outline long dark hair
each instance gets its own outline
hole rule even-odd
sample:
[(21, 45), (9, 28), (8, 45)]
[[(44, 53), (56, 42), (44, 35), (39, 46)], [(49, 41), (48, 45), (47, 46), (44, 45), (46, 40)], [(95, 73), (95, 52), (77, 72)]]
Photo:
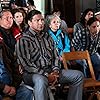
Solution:
[(96, 21), (100, 21), (95, 17), (91, 17), (87, 22), (87, 25), (91, 26), (92, 23)]
[(94, 10), (90, 8), (89, 8), (85, 10), (82, 15), (80, 19), (80, 23), (84, 26), (86, 25), (86, 22), (85, 18), (87, 14), (89, 11), (93, 12), (93, 17), (94, 15)]
[[(23, 17), (23, 21), (20, 25), (22, 31), (26, 30), (25, 29), (26, 21), (25, 23), (26, 14), (23, 8), (16, 8), (11, 11), (14, 18), (14, 14), (17, 12), (18, 12), (22, 13)], [(17, 27), (17, 23), (16, 25), (15, 21), (13, 25)]]

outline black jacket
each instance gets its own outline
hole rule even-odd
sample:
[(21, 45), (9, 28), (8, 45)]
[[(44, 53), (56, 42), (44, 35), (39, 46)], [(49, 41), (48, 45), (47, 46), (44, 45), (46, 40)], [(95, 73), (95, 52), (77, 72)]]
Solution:
[[(11, 51), (10, 53), (10, 49), (6, 46), (6, 44), (2, 42), (0, 42), (0, 49), (2, 49), (2, 53), (4, 64), (7, 69), (10, 73), (12, 78), (12, 84), (9, 85), (16, 87), (14, 88), (18, 88), (22, 80), (22, 76), (19, 71), (19, 67), (17, 63), (17, 59), (15, 55), (14, 57), (14, 55)], [(0, 91), (1, 93), (4, 88), (5, 84), (4, 84), (0, 82)]]

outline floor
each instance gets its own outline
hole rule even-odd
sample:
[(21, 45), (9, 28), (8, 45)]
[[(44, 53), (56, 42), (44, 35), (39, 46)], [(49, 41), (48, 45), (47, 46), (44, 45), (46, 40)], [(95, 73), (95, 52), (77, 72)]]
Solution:
[[(63, 93), (62, 93), (60, 89), (58, 89), (58, 92), (54, 95), (55, 99), (56, 100), (66, 100), (68, 93), (68, 91)], [(83, 93), (83, 99), (81, 100), (88, 100), (88, 98), (90, 95), (90, 93)], [(95, 94), (91, 100), (97, 100), (96, 96)]]

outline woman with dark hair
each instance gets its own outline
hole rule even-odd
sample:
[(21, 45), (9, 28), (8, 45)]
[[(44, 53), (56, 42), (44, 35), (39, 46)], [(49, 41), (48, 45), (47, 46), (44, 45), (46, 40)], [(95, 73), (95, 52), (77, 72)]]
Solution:
[[(81, 21), (78, 23), (77, 24), (75, 27), (76, 27), (73, 39), (72, 40), (71, 47), (72, 45), (73, 50), (78, 51), (83, 51), (88, 50), (91, 58), (92, 63), (94, 68), (95, 74), (97, 80), (100, 80), (100, 55), (98, 52), (98, 48), (100, 47), (100, 23), (98, 19), (94, 17), (90, 17), (93, 16), (93, 13), (91, 9), (89, 9), (84, 12), (82, 18), (81, 16)], [(88, 77), (89, 75), (88, 67), (86, 61), (84, 60), (78, 60), (77, 62), (83, 66), (83, 71), (85, 76)]]
[[(82, 15), (79, 22), (74, 25), (74, 29), (72, 41), (71, 46), (71, 50), (74, 51), (82, 51), (86, 50), (86, 46), (88, 45), (88, 41), (87, 36), (89, 32), (88, 31), (87, 26), (87, 22), (90, 18), (94, 16), (94, 12), (93, 9), (89, 8), (85, 10)], [(83, 60), (80, 61), (79, 59), (77, 62), (76, 60), (77, 63), (83, 66), (83, 69), (82, 69), (84, 73), (85, 77), (89, 76), (88, 75), (86, 66), (87, 66), (86, 62), (85, 64)]]
[(87, 21), (90, 20), (88, 19), (94, 16), (94, 12), (93, 9), (89, 8), (85, 10), (81, 16), (80, 21), (74, 25), (74, 30), (73, 35), (74, 35), (78, 32), (82, 32), (82, 30), (84, 30), (84, 32), (87, 25)]
[(18, 8), (19, 9), (13, 9), (12, 13), (14, 20), (13, 26), (12, 27), (12, 31), (15, 38), (17, 40), (22, 36), (22, 32), (26, 32), (25, 31), (27, 28), (27, 24), (25, 22), (25, 16), (26, 18), (25, 13), (22, 9)]
[[(73, 37), (71, 45), (74, 49), (74, 50), (79, 51), (83, 51), (88, 50), (91, 58), (92, 63), (94, 68), (96, 79), (100, 81), (100, 54), (98, 53), (98, 49), (100, 46), (100, 24), (99, 20), (95, 17), (92, 17), (87, 21), (87, 25), (82, 30), (78, 30), (74, 35), (74, 39)], [(86, 61), (84, 60), (78, 60), (77, 62), (83, 66), (85, 76), (88, 77), (89, 75), (88, 67)]]
[(86, 24), (89, 19), (90, 18), (94, 16), (94, 12), (93, 9), (89, 8), (85, 10), (82, 15), (80, 19), (80, 21), (85, 27), (86, 25)]

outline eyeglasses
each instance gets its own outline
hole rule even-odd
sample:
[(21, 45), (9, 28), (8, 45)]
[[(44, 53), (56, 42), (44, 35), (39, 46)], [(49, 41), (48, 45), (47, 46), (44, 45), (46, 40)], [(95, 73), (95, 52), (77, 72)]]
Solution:
[(13, 17), (3, 17), (1, 18), (8, 21), (9, 20), (13, 20)]

